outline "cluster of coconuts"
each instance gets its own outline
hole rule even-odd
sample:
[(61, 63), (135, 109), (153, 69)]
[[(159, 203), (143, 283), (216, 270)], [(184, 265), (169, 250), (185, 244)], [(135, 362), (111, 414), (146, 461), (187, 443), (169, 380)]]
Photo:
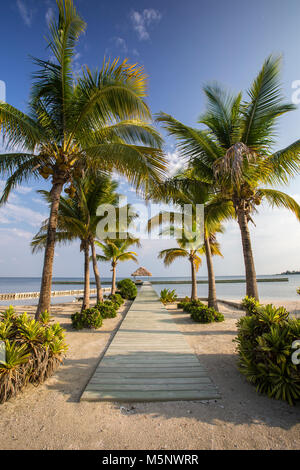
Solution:
[(74, 186), (72, 184), (67, 188), (65, 189), (65, 193), (69, 195), (68, 196), (71, 198), (74, 198), (76, 194), (76, 190)]
[(38, 172), (42, 177), (43, 178), (46, 180), (52, 175), (53, 175), (53, 169), (50, 167), (45, 166), (40, 168), (39, 168)]

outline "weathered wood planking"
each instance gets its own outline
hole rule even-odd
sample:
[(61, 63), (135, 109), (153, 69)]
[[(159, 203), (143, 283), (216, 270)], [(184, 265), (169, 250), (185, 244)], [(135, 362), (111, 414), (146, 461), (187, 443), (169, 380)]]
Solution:
[(215, 399), (220, 397), (219, 392), (194, 354), (169, 313), (160, 302), (150, 283), (144, 283), (121, 326), (83, 393), (81, 401), (158, 401)]

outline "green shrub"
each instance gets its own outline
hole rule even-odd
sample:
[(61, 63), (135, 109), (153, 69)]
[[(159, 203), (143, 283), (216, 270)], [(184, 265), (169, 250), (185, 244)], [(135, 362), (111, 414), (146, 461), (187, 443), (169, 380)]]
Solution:
[(134, 300), (137, 294), (137, 288), (133, 281), (130, 279), (123, 279), (117, 283), (117, 287), (120, 294), (124, 299), (133, 300)]
[(117, 313), (118, 305), (117, 305), (113, 302), (109, 300), (107, 300), (102, 303), (98, 303), (96, 306), (96, 308), (99, 312), (101, 316), (103, 319), (112, 318), (116, 317)]
[(205, 305), (200, 305), (202, 306), (192, 306), (189, 311), (190, 311), (192, 320), (199, 323), (205, 323), (220, 322), (224, 321), (224, 316), (213, 308), (210, 308)]
[(124, 304), (124, 300), (122, 296), (120, 294), (116, 293), (117, 294), (110, 294), (108, 298), (110, 300), (115, 304), (118, 308)]
[(195, 307), (205, 307), (205, 304), (199, 300), (188, 300), (186, 301), (181, 302), (178, 304), (178, 308), (182, 308), (185, 312), (190, 313), (191, 313), (191, 310)]
[(77, 312), (71, 315), (72, 324), (73, 328), (79, 330), (84, 328), (97, 329), (101, 327), (103, 322), (103, 318), (101, 314), (97, 308), (91, 308), (84, 310), (81, 312)]
[(189, 303), (190, 302), (190, 298), (186, 296), (183, 300), (177, 303), (177, 308), (182, 309), (184, 309), (185, 304)]
[[(0, 362), (0, 403), (3, 403), (20, 392), (28, 383), (38, 385), (51, 376), (62, 361), (67, 349), (64, 336), (64, 331), (58, 323), (54, 324), (50, 326), (34, 319), (25, 313), (21, 315), (17, 315), (11, 306), (4, 313), (0, 314), (0, 341), (5, 342), (5, 362)], [(44, 318), (48, 318), (48, 313)]]
[(246, 310), (247, 314), (247, 315), (251, 315), (256, 314), (259, 308), (260, 308), (260, 304), (254, 297), (250, 297), (246, 296), (245, 297), (242, 301), (242, 307)]
[(242, 317), (238, 322), (238, 334), (236, 340), (239, 357), (239, 369), (249, 382), (255, 385), (258, 392), (273, 398), (287, 401), (291, 405), (300, 399), (300, 365), (293, 364), (291, 357), (293, 352), (292, 347), (292, 342), (300, 338), (300, 319), (292, 319), (288, 317), (288, 313), (286, 309), (282, 307), (277, 308), (272, 305), (268, 305), (264, 307), (262, 305), (254, 315)]
[(164, 305), (175, 302), (177, 298), (177, 295), (175, 290), (170, 290), (166, 288), (164, 289), (162, 289), (160, 295), (160, 300)]
[(39, 320), (42, 324), (46, 325), (50, 324), (50, 323), (52, 320), (51, 314), (46, 310), (45, 311), (41, 313)]
[(224, 316), (220, 313), (214, 309), (207, 306), (199, 300), (192, 300), (186, 299), (182, 302), (178, 303), (178, 308), (182, 308), (186, 312), (191, 314), (191, 318), (196, 322), (201, 323), (205, 323), (220, 322), (224, 321)]

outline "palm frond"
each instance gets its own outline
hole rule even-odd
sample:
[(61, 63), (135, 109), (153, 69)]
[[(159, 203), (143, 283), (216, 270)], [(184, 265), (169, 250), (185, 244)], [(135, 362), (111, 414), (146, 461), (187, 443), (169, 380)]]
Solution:
[(166, 249), (159, 252), (158, 257), (159, 259), (163, 259), (165, 265), (168, 266), (174, 262), (177, 258), (188, 257), (189, 255), (188, 251), (180, 248), (169, 248), (171, 249)]
[(299, 221), (300, 219), (300, 205), (292, 197), (287, 194), (277, 190), (271, 189), (264, 189), (262, 188), (257, 190), (256, 196), (260, 198), (266, 199), (269, 204), (273, 207), (282, 207), (288, 209), (293, 212), (296, 216)]
[(280, 69), (281, 57), (270, 57), (264, 63), (258, 75), (253, 82), (251, 87), (248, 92), (249, 100), (244, 106), (243, 110), (244, 118), (244, 129), (242, 138), (242, 142), (253, 150), (259, 150), (263, 148), (268, 149), (273, 142), (273, 136), (275, 120), (281, 115), (295, 109), (294, 105), (282, 102), (282, 91), (280, 85)]

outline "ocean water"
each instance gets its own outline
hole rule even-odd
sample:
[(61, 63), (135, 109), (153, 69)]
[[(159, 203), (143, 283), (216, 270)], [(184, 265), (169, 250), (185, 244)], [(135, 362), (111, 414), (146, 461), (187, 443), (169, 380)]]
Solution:
[[(300, 297), (295, 290), (300, 286), (300, 275), (281, 276), (277, 275), (272, 276), (266, 275), (264, 276), (258, 276), (258, 278), (278, 278), (276, 279), (288, 278), (288, 282), (259, 282), (258, 287), (261, 300), (300, 300)], [(0, 293), (21, 292), (35, 292), (40, 290), (40, 278), (8, 277), (0, 277)], [(189, 277), (153, 277), (149, 280), (158, 281), (162, 283), (152, 285), (158, 294), (164, 288), (175, 289), (179, 297), (183, 297), (191, 293), (191, 284), (168, 284), (168, 280), (181, 281), (189, 280)], [(244, 297), (246, 287), (245, 283), (216, 283), (217, 297), (221, 299), (240, 299)], [(58, 283), (53, 285), (52, 290), (62, 290), (83, 289), (83, 285), (75, 284), (83, 278), (69, 278), (55, 278), (52, 280)], [(26, 300), (22, 299), (20, 300), (0, 301), (0, 305), (30, 305), (37, 304), (38, 299), (30, 299)], [(208, 284), (198, 284), (198, 297), (207, 297), (208, 289)], [(69, 296), (65, 297), (56, 297), (52, 299), (53, 304), (58, 303), (70, 302), (74, 300), (74, 296)], [(228, 276), (218, 277), (217, 275), (216, 279), (243, 279), (243, 276)], [(109, 282), (111, 278), (102, 278), (102, 281)], [(71, 284), (58, 284), (66, 280)], [(199, 277), (198, 280), (205, 280), (205, 277)], [(91, 284), (91, 288), (96, 287)], [(107, 284), (103, 287), (109, 287)]]

